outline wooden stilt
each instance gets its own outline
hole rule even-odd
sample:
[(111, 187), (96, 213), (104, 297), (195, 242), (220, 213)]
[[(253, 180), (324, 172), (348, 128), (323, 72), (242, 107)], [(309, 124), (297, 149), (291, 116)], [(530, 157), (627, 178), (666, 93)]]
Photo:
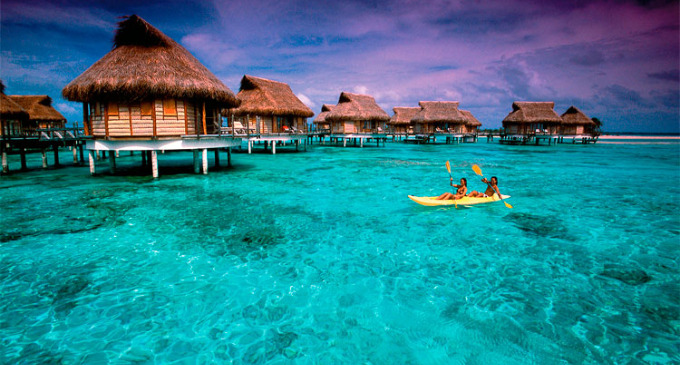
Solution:
[(153, 150), (149, 152), (151, 153), (151, 155), (152, 173), (152, 177), (154, 178), (158, 178), (159, 176), (158, 170), (157, 151)]
[(232, 166), (231, 159), (231, 147), (229, 147), (228, 149), (227, 147), (228, 167), (230, 167)]
[(75, 146), (73, 146), (72, 150), (73, 160), (73, 164), (77, 165), (79, 162), (77, 152), (77, 147)]
[(57, 144), (54, 144), (53, 147), (54, 161), (54, 165), (56, 166), (60, 166), (59, 159), (59, 148)]
[(208, 174), (208, 151), (207, 149), (203, 149), (202, 152), (202, 170), (203, 174)]
[(253, 142), (249, 140), (247, 141), (248, 147), (248, 154), (251, 154), (252, 152), (252, 146)]
[(25, 148), (21, 148), (20, 151), (21, 169), (22, 170), (27, 170), (26, 159), (26, 150)]
[(95, 155), (95, 151), (91, 150), (89, 150), (88, 153), (89, 160), (90, 174), (93, 175), (96, 173), (96, 166), (95, 168), (96, 162)]
[(45, 169), (48, 167), (47, 159), (46, 154), (46, 150), (44, 149), (41, 150), (42, 164), (42, 168)]
[(200, 172), (200, 167), (199, 156), (199, 151), (197, 150), (193, 150), (193, 158), (194, 172), (195, 174), (199, 174)]
[(79, 153), (80, 157), (79, 159), (79, 163), (81, 166), (84, 162), (84, 147), (82, 143), (78, 145)]
[(2, 154), (2, 173), (6, 173), (5, 174), (9, 173), (9, 168), (8, 163), (7, 152), (3, 147)]
[(218, 167), (220, 166), (220, 161), (219, 148), (218, 148), (214, 150), (214, 154), (215, 166)]
[(116, 156), (117, 150), (116, 152), (112, 151), (109, 151), (109, 162), (110, 172), (111, 174), (115, 174), (116, 172)]
[(272, 154), (276, 154), (276, 141), (272, 141), (271, 143), (272, 149)]
[(147, 164), (147, 155), (146, 151), (141, 151), (142, 162), (142, 166), (146, 166)]

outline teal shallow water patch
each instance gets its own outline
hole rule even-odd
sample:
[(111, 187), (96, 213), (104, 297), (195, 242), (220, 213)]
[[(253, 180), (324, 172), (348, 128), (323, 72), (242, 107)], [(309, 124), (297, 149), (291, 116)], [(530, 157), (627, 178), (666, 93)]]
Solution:
[[(680, 325), (678, 258), (680, 190), (676, 183), (680, 177), (680, 144), (625, 144), (535, 147), (479, 143), (470, 145), (420, 146), (395, 144), (361, 149), (316, 146), (308, 153), (233, 155), (234, 168), (223, 168), (206, 175), (191, 175), (191, 153), (161, 155), (161, 179), (155, 181), (141, 174), (90, 177), (86, 168), (69, 167), (4, 176), (0, 180), (0, 285), (3, 295), (0, 305), (0, 363), (45, 362), (81, 363), (120, 362), (351, 363), (621, 363), (633, 359), (650, 363), (677, 363)], [(512, 211), (500, 203), (464, 208), (419, 206), (406, 195), (435, 195), (449, 190), (445, 160), (451, 160), (454, 178), (467, 177), (472, 189), (484, 188), (470, 166), (479, 164), (486, 176), (499, 176), (501, 190), (511, 196)], [(139, 156), (119, 158), (119, 170), (135, 171)]]

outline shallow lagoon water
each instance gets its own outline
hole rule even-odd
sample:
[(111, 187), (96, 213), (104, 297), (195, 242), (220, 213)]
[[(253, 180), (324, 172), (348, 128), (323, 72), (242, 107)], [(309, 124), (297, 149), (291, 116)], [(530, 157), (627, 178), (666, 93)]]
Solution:
[[(86, 166), (39, 170), (39, 155), (28, 158), (35, 170), (0, 177), (0, 339), (0, 363), (55, 363), (78, 364), (118, 363), (353, 364), (564, 364), (635, 363), (668, 364), (680, 362), (680, 185), (680, 142), (649, 140), (588, 145), (506, 146), (493, 143), (427, 146), (388, 143), (386, 147), (346, 148), (314, 145), (312, 151), (296, 153), (279, 148), (277, 155), (234, 153), (232, 168), (213, 169), (208, 175), (192, 175), (191, 153), (160, 154), (160, 179), (154, 180), (140, 168), (140, 155), (119, 157), (117, 176), (106, 175), (107, 163), (101, 160), (98, 176), (90, 177)], [(486, 176), (498, 175), (502, 192), (511, 195), (512, 210), (499, 203), (457, 209), (416, 206), (406, 195), (437, 195), (450, 189), (444, 162), (450, 159), (455, 179), (466, 176), (472, 189), (484, 189), (470, 166), (479, 164)]]

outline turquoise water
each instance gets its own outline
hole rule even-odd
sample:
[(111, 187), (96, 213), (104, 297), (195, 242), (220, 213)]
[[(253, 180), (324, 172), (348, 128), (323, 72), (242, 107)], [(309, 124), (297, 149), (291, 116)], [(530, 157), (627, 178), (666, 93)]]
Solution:
[[(64, 168), (40, 170), (40, 155), (28, 157), (32, 171), (0, 177), (0, 339), (0, 363), (98, 364), (102, 363), (367, 364), (680, 364), (680, 143), (676, 140), (599, 143), (595, 145), (505, 146), (495, 143), (425, 146), (388, 143), (386, 147), (349, 148), (316, 146), (307, 153), (233, 154), (233, 167), (214, 170), (208, 175), (192, 175), (191, 153), (160, 154), (160, 179), (155, 181), (140, 167), (140, 155), (119, 157), (117, 177), (106, 175), (107, 161), (101, 161), (101, 175), (90, 177), (88, 167), (71, 167), (69, 152), (62, 152)], [(512, 210), (499, 203), (456, 209), (417, 206), (405, 196), (439, 194), (449, 189), (445, 161), (450, 159), (455, 178), (467, 177), (473, 190), (484, 188), (470, 166), (478, 163), (486, 176), (497, 175), (502, 193), (511, 195)]]

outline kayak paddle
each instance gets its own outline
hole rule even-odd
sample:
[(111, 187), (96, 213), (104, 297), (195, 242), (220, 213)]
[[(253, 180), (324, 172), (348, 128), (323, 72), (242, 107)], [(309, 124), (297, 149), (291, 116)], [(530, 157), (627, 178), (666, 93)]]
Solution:
[[(474, 164), (472, 167), (472, 168), (477, 175), (484, 177), (482, 173), (481, 169), (478, 165)], [(500, 200), (504, 202), (505, 206), (510, 209), (511, 209), (514, 207), (508, 203), (504, 200), (503, 200), (502, 196), (498, 190), (494, 188), (494, 189), (499, 196)], [(488, 182), (487, 184), (490, 186), (491, 186)]]
[[(452, 180), (451, 169), (449, 161), (447, 159), (446, 163), (446, 167), (448, 172), (450, 176), (450, 184), (452, 184)], [(455, 208), (457, 208), (457, 202), (455, 198), (454, 200)], [(455, 196), (455, 191), (452, 185), (452, 190), (454, 193)]]

